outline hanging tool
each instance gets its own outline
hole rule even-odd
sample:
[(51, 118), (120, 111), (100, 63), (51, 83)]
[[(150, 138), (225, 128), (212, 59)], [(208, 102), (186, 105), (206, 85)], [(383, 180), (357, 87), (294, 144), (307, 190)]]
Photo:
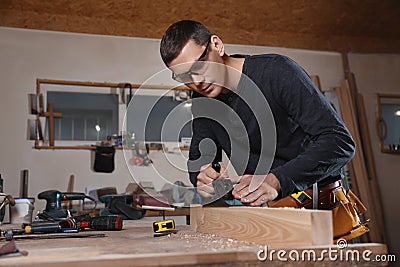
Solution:
[(129, 83), (125, 83), (124, 85), (124, 89), (129, 89), (129, 94), (127, 98), (128, 98), (127, 101), (127, 107), (128, 107), (131, 100), (133, 96), (132, 95), (132, 85)]
[(1, 201), (0, 207), (0, 211), (5, 205), (10, 204), (12, 206), (13, 206), (15, 205), (15, 201), (13, 197), (10, 195), (6, 195), (2, 202)]
[(133, 160), (133, 164), (137, 166), (149, 166), (151, 163), (152, 165), (152, 161), (149, 157), (149, 144), (145, 144), (145, 152), (141, 152), (139, 146), (139, 142), (135, 142), (135, 149), (136, 155)]

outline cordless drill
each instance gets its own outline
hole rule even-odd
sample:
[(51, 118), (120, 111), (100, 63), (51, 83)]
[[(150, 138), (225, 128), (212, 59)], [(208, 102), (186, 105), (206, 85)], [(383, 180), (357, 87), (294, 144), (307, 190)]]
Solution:
[[(117, 231), (122, 230), (123, 222), (122, 217), (119, 215), (111, 215), (103, 216), (91, 217), (88, 215), (80, 215), (82, 216), (77, 216), (73, 217), (74, 223), (76, 223), (77, 228), (82, 230), (87, 228), (97, 230), (115, 230)], [(64, 223), (63, 227), (66, 227), (65, 223)]]
[(39, 217), (42, 217), (42, 219), (55, 219), (59, 220), (64, 219), (68, 217), (68, 210), (62, 209), (61, 202), (67, 200), (83, 200), (88, 197), (83, 193), (71, 192), (65, 193), (55, 190), (49, 190), (42, 192), (38, 195), (38, 199), (46, 199), (46, 207), (43, 213), (39, 214)]

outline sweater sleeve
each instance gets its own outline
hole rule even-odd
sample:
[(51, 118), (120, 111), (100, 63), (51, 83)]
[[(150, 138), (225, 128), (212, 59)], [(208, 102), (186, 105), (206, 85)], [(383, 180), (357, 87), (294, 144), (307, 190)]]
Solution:
[(218, 143), (212, 129), (215, 123), (212, 119), (200, 117), (196, 111), (196, 109), (201, 108), (196, 102), (193, 102), (192, 109), (193, 118), (192, 123), (192, 138), (189, 153), (189, 158), (187, 163), (190, 181), (196, 188), (197, 182), (197, 177), (202, 166), (214, 162), (220, 162), (222, 159), (222, 148)]
[(302, 68), (293, 61), (286, 57), (277, 57), (277, 66), (271, 75), (272, 83), (277, 92), (274, 96), (281, 106), (287, 111), (288, 115), (309, 137), (305, 140), (304, 151), (284, 164), (271, 170), (272, 173), (276, 175), (281, 184), (282, 190), (282, 197), (289, 195), (294, 189), (303, 190), (310, 187), (313, 183), (318, 182), (336, 172), (351, 160), (354, 155), (355, 145), (349, 132), (343, 122), (335, 111), (319, 90), (315, 87), (310, 78)]

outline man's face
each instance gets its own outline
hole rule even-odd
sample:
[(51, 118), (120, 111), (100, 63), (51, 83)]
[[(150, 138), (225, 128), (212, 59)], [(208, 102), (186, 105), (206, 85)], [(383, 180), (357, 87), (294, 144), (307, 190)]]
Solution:
[(187, 86), (195, 91), (208, 97), (214, 98), (218, 96), (221, 92), (225, 90), (222, 86), (224, 78), (224, 66), (221, 58), (213, 46), (214, 45), (210, 42), (203, 46), (196, 44), (193, 40), (189, 40), (187, 44), (183, 48), (180, 54), (173, 60), (171, 62), (169, 66), (173, 73), (173, 78), (178, 81), (186, 84)]

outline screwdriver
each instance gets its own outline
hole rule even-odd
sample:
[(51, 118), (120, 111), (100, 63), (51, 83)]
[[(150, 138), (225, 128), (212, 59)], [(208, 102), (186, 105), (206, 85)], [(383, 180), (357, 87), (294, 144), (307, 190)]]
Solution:
[(47, 224), (35, 225), (36, 226), (28, 225), (22, 227), (24, 228), (20, 229), (8, 229), (4, 231), (1, 232), (4, 237), (8, 240), (12, 240), (14, 235), (30, 234), (41, 233), (54, 233), (61, 232), (61, 226), (57, 223), (49, 223), (51, 224)]
[(33, 225), (28, 225), (26, 226), (22, 229), (18, 229), (18, 231), (20, 234), (19, 230), (20, 230), (24, 231), (21, 233), (27, 233), (25, 234), (36, 233), (49, 233), (60, 232), (61, 230), (61, 226), (57, 223), (49, 223), (51, 224)]

